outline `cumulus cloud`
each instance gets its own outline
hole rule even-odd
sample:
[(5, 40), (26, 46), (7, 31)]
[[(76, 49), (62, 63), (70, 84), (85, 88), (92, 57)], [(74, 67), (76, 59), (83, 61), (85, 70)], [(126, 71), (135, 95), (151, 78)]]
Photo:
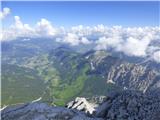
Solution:
[(29, 24), (24, 24), (21, 20), (19, 16), (14, 16), (15, 23), (12, 25), (7, 29), (2, 30), (2, 41), (9, 40), (13, 40), (19, 37), (33, 37), (34, 33), (35, 35), (35, 30), (28, 25)]
[(84, 36), (88, 38), (89, 39), (97, 39), (101, 36), (104, 35), (107, 29), (107, 27), (103, 25), (99, 25), (91, 27), (89, 26), (78, 25), (80, 26), (75, 26), (71, 27), (71, 28), (70, 32), (73, 33), (74, 33), (81, 37), (85, 37)]
[(49, 23), (49, 21), (45, 19), (40, 19), (42, 20), (38, 21), (36, 25), (32, 27), (28, 24), (24, 24), (21, 20), (22, 19), (18, 16), (14, 16), (14, 21), (16, 22), (7, 29), (2, 30), (2, 36), (1, 40), (4, 41), (9, 40), (13, 40), (17, 38), (24, 37), (28, 37), (32, 38), (37, 37), (53, 37), (58, 34), (58, 29), (53, 27), (51, 23), (50, 21)]
[(37, 23), (36, 28), (36, 32), (41, 35), (44, 36), (53, 36), (57, 34), (57, 30), (52, 26), (51, 22), (50, 22), (47, 20), (43, 18)]
[(6, 16), (10, 14), (10, 8), (5, 7), (5, 9), (4, 7), (2, 11), (0, 11), (0, 19), (4, 19)]
[(81, 43), (86, 44), (91, 44), (92, 42), (93, 41), (89, 41), (86, 37), (82, 37), (81, 39)]
[(138, 39), (132, 37), (128, 37), (130, 38), (127, 38), (125, 42), (123, 44), (117, 45), (120, 46), (116, 49), (119, 51), (122, 51), (123, 52), (130, 56), (130, 55), (133, 56), (131, 55), (136, 56), (146, 56), (146, 50), (150, 42), (150, 39), (146, 38)]
[(103, 36), (99, 38), (96, 42), (97, 46), (96, 45), (96, 49), (109, 49), (111, 48), (116, 51), (122, 52), (130, 56), (138, 56), (143, 57), (147, 56), (148, 50), (152, 48), (152, 50), (157, 49), (157, 46), (153, 45), (155, 46), (150, 45), (151, 43), (152, 42), (160, 40), (160, 28), (158, 27), (152, 27), (136, 28), (132, 28), (114, 27), (110, 27), (112, 28), (107, 28)]
[(75, 46), (81, 44), (88, 44), (93, 43), (86, 38), (87, 37), (82, 37), (74, 33), (68, 33), (66, 34), (65, 34), (55, 40), (58, 42), (67, 43), (71, 45), (71, 46)]
[[(66, 28), (62, 27), (57, 28), (53, 26), (51, 22), (44, 18), (40, 19), (35, 25), (31, 27), (29, 24), (24, 24), (19, 16), (14, 16), (15, 23), (8, 28), (7, 29), (3, 29), (2, 32), (1, 40), (12, 40), (16, 39), (20, 37), (32, 38), (39, 37), (48, 37), (52, 39), (53, 37), (58, 42), (69, 44), (69, 45), (74, 46), (81, 44), (94, 44), (96, 50), (102, 50), (102, 49), (106, 50), (111, 49), (114, 51), (122, 52), (127, 55), (130, 56), (144, 57), (148, 56), (152, 56), (151, 58), (156, 61), (158, 62), (159, 61), (159, 57), (160, 43), (160, 31), (160, 27), (128, 27), (116, 26), (108, 27), (102, 24), (95, 26), (85, 26), (81, 25), (77, 26), (74, 26), (69, 29), (64, 29)], [(2, 12), (0, 12), (0, 17), (3, 18), (9, 14), (10, 13), (10, 9), (8, 8), (4, 8)]]
[[(94, 27), (86, 26), (87, 27), (80, 25), (78, 26), (76, 26), (72, 27), (68, 32), (67, 30), (65, 35), (60, 38), (57, 38), (57, 41), (70, 44), (70, 45), (89, 44), (93, 44), (97, 47), (94, 48), (97, 50), (109, 50), (111, 49), (116, 52), (122, 52), (127, 55), (130, 56), (143, 57), (152, 56), (156, 56), (156, 53), (153, 52), (158, 51), (156, 50), (160, 49), (160, 43), (159, 46), (156, 42), (160, 40), (160, 28), (158, 27), (141, 27), (125, 28), (121, 26), (117, 26), (109, 27), (102, 25), (92, 26)], [(153, 59), (157, 61), (157, 57), (152, 57)], [(155, 55), (152, 54), (154, 53)]]
[(106, 49), (115, 48), (119, 46), (122, 42), (122, 40), (120, 36), (113, 36), (109, 37), (103, 36), (104, 37), (100, 37), (95, 43), (97, 44), (96, 48), (97, 50)]
[(67, 35), (63, 37), (62, 42), (68, 43), (74, 46), (74, 45), (78, 45), (79, 43), (79, 36), (75, 34), (71, 33), (67, 33)]
[(154, 60), (159, 63), (160, 63), (160, 51), (155, 51), (157, 52), (154, 52), (152, 57), (153, 59)]

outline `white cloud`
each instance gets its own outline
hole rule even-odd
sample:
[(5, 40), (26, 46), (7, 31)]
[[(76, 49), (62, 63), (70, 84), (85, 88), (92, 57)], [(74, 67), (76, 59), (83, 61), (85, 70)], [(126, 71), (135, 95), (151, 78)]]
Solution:
[(124, 28), (120, 26), (116, 26), (116, 27), (107, 28), (105, 32), (102, 37), (101, 37), (96, 41), (97, 47), (96, 45), (96, 49), (107, 49), (111, 48), (116, 51), (122, 52), (130, 56), (136, 56), (143, 57), (147, 56), (148, 50), (152, 48), (152, 50), (157, 49), (157, 47), (155, 46), (150, 46), (150, 44), (151, 42), (160, 40), (160, 28), (158, 27), (153, 27), (135, 28)]
[(80, 41), (79, 38), (79, 36), (73, 33), (68, 33), (64, 36), (61, 37), (63, 38), (57, 38), (57, 41), (60, 42), (67, 43), (73, 46), (78, 45), (79, 45)]
[(159, 63), (160, 63), (160, 51), (155, 51), (157, 52), (154, 52), (152, 57), (153, 59), (154, 60)]
[(15, 23), (12, 25), (7, 29), (2, 30), (2, 41), (9, 40), (13, 40), (19, 37), (33, 37), (35, 34), (35, 30), (32, 28), (27, 24), (23, 24), (23, 23), (20, 18), (19, 16), (14, 16)]
[(81, 44), (87, 44), (85, 45), (90, 44), (93, 42), (87, 39), (87, 38), (82, 36), (78, 34), (69, 32), (70, 33), (62, 34), (61, 33), (61, 37), (56, 38), (56, 41), (59, 42), (66, 43), (72, 46), (75, 46)]
[(116, 36), (112, 35), (114, 36), (108, 37), (104, 36), (99, 38), (96, 42), (96, 45), (97, 43), (96, 49), (100, 50), (103, 49), (115, 48), (119, 46), (121, 44), (122, 40), (120, 36)]
[(0, 11), (0, 19), (4, 19), (6, 16), (10, 14), (10, 8), (5, 7), (5, 9), (4, 7), (2, 11)]
[(84, 44), (88, 44), (93, 43), (86, 38), (87, 37), (82, 37), (81, 39), (81, 43)]
[[(81, 25), (77, 26), (74, 26), (67, 30), (63, 27), (61, 27), (57, 28), (53, 26), (51, 22), (46, 19), (43, 18), (34, 25), (32, 27), (28, 24), (24, 24), (18, 15), (13, 18), (15, 19), (15, 23), (8, 28), (2, 30), (2, 36), (0, 36), (1, 40), (12, 40), (16, 39), (20, 37), (32, 38), (37, 37), (43, 37), (56, 38), (56, 41), (59, 42), (66, 43), (70, 45), (75, 46), (81, 44), (92, 44), (96, 45), (95, 49), (107, 49), (105, 50), (112, 48), (112, 50), (125, 53), (126, 55), (133, 56), (143, 57), (150, 56), (154, 56), (151, 58), (158, 62), (158, 56), (156, 51), (160, 50), (160, 46), (155, 42), (160, 40), (160, 27), (132, 27), (125, 28), (121, 26), (118, 26), (108, 27), (102, 24), (95, 26), (85, 26)], [(8, 8), (4, 8), (2, 12), (0, 12), (0, 17), (3, 18), (9, 14), (10, 13), (10, 9)], [(153, 44), (150, 43), (155, 43)]]
[(30, 38), (35, 37), (53, 37), (59, 33), (58, 29), (54, 28), (49, 21), (45, 19), (41, 19), (36, 25), (32, 27), (28, 24), (24, 24), (21, 20), (19, 16), (14, 16), (15, 23), (12, 25), (7, 29), (2, 30), (2, 36), (1, 40), (3, 41), (8, 40), (13, 40), (20, 37), (32, 37)]
[(130, 37), (125, 40), (127, 41), (122, 42), (124, 43), (116, 46), (120, 46), (116, 49), (119, 51), (121, 51), (130, 56), (146, 56), (146, 50), (150, 42), (150, 40), (146, 38), (141, 39), (141, 40), (131, 37)]
[(42, 20), (38, 22), (36, 28), (36, 32), (41, 35), (44, 36), (53, 36), (57, 34), (57, 30), (52, 26), (51, 22), (50, 22), (47, 20), (43, 18), (44, 19), (40, 19)]
[(15, 21), (15, 27), (18, 29), (23, 29), (24, 27), (23, 23), (21, 21), (19, 16), (16, 16), (14, 17)]

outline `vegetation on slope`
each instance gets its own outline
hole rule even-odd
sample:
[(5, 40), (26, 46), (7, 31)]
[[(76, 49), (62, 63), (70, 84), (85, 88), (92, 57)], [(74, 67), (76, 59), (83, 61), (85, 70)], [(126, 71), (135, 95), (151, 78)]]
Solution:
[(3, 64), (2, 67), (1, 84), (2, 82), (2, 105), (4, 105), (20, 103), (28, 102), (36, 99), (40, 97), (43, 93), (45, 89), (45, 85), (43, 80), (38, 76), (37, 75), (36, 71), (32, 70), (28, 68), (20, 67), (15, 65)]

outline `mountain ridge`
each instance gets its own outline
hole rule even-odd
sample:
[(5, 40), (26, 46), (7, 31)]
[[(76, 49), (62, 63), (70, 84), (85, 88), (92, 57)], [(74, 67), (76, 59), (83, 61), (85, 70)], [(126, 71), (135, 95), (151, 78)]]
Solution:
[[(160, 77), (158, 69), (153, 69), (144, 65), (139, 65), (118, 57), (114, 55), (110, 52), (103, 50), (91, 50), (84, 52), (79, 52), (74, 48), (64, 45), (59, 45), (57, 44), (53, 45), (53, 41), (48, 43), (48, 40), (45, 41), (42, 39), (38, 41), (43, 41), (42, 43), (36, 44), (36, 40), (27, 41), (27, 44), (24, 45), (24, 41), (16, 41), (8, 42), (6, 46), (13, 46), (6, 51), (2, 51), (2, 64), (6, 63), (11, 65), (15, 65), (18, 67), (23, 67), (27, 68), (32, 69), (38, 73), (35, 74), (44, 80), (44, 86), (46, 86), (46, 90), (44, 97), (42, 97), (42, 101), (50, 101), (51, 104), (63, 105), (73, 99), (77, 96), (84, 97), (96, 95), (106, 95), (110, 91), (114, 90), (117, 91), (125, 89), (139, 90), (145, 92), (156, 89), (160, 87)], [(2, 44), (2, 48), (4, 48), (4, 44)], [(45, 47), (46, 42), (48, 47)], [(58, 101), (54, 104), (53, 101)], [(19, 81), (15, 79), (14, 82)], [(16, 47), (20, 45), (22, 47)], [(36, 96), (38, 98), (41, 96)], [(28, 52), (28, 48), (30, 52)]]
[(159, 114), (160, 110), (160, 102), (159, 91), (155, 92), (155, 90), (153, 95), (152, 92), (145, 94), (141, 92), (137, 91), (133, 91), (125, 90), (126, 91), (113, 92), (109, 94), (108, 94), (101, 104), (98, 105), (94, 110), (94, 112), (87, 112), (92, 110), (95, 107), (90, 105), (92, 104), (84, 99), (86, 98), (76, 98), (74, 102), (67, 104), (68, 109), (67, 107), (50, 106), (44, 103), (40, 102), (35, 102), (18, 105), (13, 106), (9, 106), (5, 108), (1, 111), (2, 115), (2, 120), (33, 120), (42, 120), (40, 119), (46, 120), (50, 119), (55, 120), (118, 120), (122, 119), (129, 120), (143, 120), (141, 119), (150, 120), (159, 120), (160, 116)]

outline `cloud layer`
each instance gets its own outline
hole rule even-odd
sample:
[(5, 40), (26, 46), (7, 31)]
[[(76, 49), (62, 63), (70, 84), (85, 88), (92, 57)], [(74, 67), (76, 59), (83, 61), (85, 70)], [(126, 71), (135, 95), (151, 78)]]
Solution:
[(18, 16), (14, 16), (14, 19), (15, 23), (8, 28), (7, 29), (3, 29), (2, 32), (2, 39), (0, 40), (4, 41), (15, 40), (16, 38), (23, 37), (28, 37), (32, 38), (39, 37), (52, 37), (58, 35), (58, 33), (60, 33), (58, 29), (54, 28), (51, 23), (47, 20), (43, 18), (39, 21), (37, 22), (35, 26), (31, 27), (29, 24), (25, 24), (22, 22), (20, 17)]
[(160, 63), (160, 50), (155, 52), (154, 51), (152, 58), (153, 56), (153, 60), (158, 61), (156, 62)]
[[(111, 49), (118, 52), (122, 52), (129, 56), (133, 56), (142, 57), (150, 56), (150, 58), (160, 63), (160, 27), (130, 27), (124, 28), (126, 27), (118, 26), (108, 27), (101, 24), (102, 25), (92, 26), (85, 26), (81, 25), (72, 27), (69, 29), (64, 29), (63, 27), (57, 28), (53, 26), (51, 22), (46, 19), (43, 18), (38, 21), (35, 25), (31, 27), (31, 26), (22, 22), (19, 16), (14, 16), (15, 23), (8, 28), (3, 30), (2, 31), (2, 36), (1, 40), (3, 41), (16, 39), (20, 37), (27, 37), (31, 38), (40, 37), (45, 37), (53, 39), (57, 41), (58, 42), (69, 44), (69, 45), (74, 46), (81, 44), (94, 44), (96, 50), (100, 50), (103, 49), (107, 50)], [(8, 14), (10, 13), (10, 9), (6, 8), (2, 9), (4, 10), (0, 14), (3, 18)]]

